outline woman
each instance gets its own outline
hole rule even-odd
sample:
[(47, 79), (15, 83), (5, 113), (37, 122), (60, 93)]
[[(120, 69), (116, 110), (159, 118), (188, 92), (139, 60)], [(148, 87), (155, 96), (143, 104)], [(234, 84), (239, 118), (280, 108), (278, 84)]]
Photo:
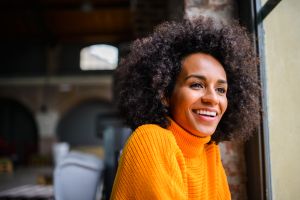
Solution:
[(236, 139), (247, 139), (258, 125), (259, 119), (259, 87), (256, 81), (256, 74), (257, 58), (245, 30), (237, 24), (229, 25), (214, 24), (213, 20), (200, 18), (192, 21), (162, 23), (150, 36), (135, 41), (131, 48), (131, 53), (121, 62), (116, 74), (116, 91), (120, 112), (134, 131), (123, 150), (113, 188), (111, 199), (222, 199), (230, 199), (230, 193), (225, 173), (221, 161), (219, 149), (217, 144), (221, 141)]

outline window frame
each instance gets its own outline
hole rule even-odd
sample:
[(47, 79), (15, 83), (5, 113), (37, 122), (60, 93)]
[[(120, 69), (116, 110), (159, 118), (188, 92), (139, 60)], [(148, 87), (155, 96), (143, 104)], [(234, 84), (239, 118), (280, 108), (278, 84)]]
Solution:
[(271, 176), (270, 153), (269, 137), (268, 116), (267, 102), (266, 73), (264, 37), (263, 21), (282, 0), (268, 0), (262, 7), (261, 0), (248, 0), (244, 1), (238, 1), (239, 19), (241, 24), (247, 27), (248, 31), (249, 31), (255, 46), (257, 54), (261, 60), (257, 70), (257, 77), (262, 87), (261, 96), (261, 104), (262, 108), (261, 117), (261, 123), (259, 128), (258, 126), (258, 133), (253, 136), (245, 145), (245, 154), (247, 169), (247, 193), (248, 199), (263, 200), (272, 200), (272, 183)]

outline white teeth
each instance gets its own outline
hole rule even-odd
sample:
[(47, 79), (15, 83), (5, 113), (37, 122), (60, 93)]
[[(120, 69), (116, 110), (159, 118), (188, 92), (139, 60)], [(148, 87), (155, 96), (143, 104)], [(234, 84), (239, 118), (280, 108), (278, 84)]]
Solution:
[(196, 110), (196, 113), (199, 115), (207, 115), (213, 117), (214, 117), (218, 114), (216, 112), (212, 111), (212, 112), (204, 110)]

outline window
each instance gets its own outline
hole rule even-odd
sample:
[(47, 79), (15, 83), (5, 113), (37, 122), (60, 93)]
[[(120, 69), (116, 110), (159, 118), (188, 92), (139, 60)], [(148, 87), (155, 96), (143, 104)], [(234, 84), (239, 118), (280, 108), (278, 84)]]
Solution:
[(117, 48), (113, 46), (104, 44), (100, 44), (98, 45), (94, 45), (83, 48), (80, 53), (80, 69), (84, 71), (91, 70), (112, 70), (116, 68), (118, 63), (118, 55), (119, 53)]

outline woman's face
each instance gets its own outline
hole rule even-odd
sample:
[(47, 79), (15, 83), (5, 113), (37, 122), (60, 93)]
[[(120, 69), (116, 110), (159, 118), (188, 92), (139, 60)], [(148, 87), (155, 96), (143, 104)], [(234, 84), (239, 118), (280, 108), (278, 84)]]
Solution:
[(220, 62), (210, 55), (202, 53), (195, 53), (185, 57), (182, 61), (182, 69), (176, 81), (172, 95), (168, 101), (169, 107), (170, 105), (171, 116), (174, 121), (190, 133), (196, 136), (203, 137), (211, 135), (215, 132), (217, 126), (227, 108), (227, 99), (226, 95), (228, 87), (227, 82), (226, 74), (223, 67)]

